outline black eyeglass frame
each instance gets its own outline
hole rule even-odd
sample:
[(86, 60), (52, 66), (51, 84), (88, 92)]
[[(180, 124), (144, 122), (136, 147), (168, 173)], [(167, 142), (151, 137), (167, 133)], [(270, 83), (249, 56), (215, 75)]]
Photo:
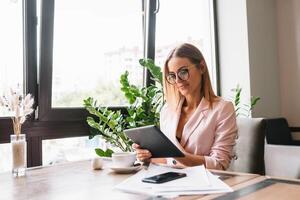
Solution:
[[(177, 80), (178, 79), (182, 81), (186, 81), (190, 78), (190, 74), (189, 69), (188, 67), (183, 67), (180, 69), (175, 73), (174, 72), (170, 73), (167, 75), (165, 77), (168, 83), (172, 85), (176, 84)], [(187, 73), (187, 77), (185, 78), (181, 77), (184, 75), (180, 75), (181, 72), (185, 72)], [(174, 82), (170, 81), (168, 77), (170, 77), (171, 76), (175, 76)]]

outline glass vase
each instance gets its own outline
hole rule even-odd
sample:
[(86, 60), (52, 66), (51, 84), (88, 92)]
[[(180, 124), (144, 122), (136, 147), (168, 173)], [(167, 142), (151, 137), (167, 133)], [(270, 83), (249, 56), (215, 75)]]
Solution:
[(25, 176), (25, 172), (27, 163), (26, 154), (26, 139), (25, 134), (21, 134), (17, 135), (13, 134), (15, 135), (11, 135), (12, 154), (12, 172), (14, 177), (16, 177)]

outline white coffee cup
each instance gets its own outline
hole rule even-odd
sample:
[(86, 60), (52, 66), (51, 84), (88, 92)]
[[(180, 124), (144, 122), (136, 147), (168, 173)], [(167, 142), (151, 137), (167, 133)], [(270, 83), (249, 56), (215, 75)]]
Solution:
[(129, 167), (133, 166), (134, 163), (136, 159), (136, 152), (117, 152), (112, 154), (112, 158), (113, 166), (116, 167)]

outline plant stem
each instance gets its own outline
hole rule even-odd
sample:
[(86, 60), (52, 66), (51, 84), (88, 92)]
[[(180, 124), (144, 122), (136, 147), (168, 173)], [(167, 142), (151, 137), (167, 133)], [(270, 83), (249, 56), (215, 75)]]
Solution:
[(13, 124), (14, 134), (16, 134), (18, 137), (21, 133), (21, 126), (20, 122), (18, 118), (12, 117)]

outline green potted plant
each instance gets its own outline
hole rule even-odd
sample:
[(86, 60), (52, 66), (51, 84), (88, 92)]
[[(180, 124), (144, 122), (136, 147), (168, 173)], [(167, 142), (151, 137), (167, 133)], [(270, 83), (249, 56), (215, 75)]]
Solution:
[[(127, 70), (120, 78), (121, 90), (129, 103), (129, 107), (126, 108), (126, 112), (122, 114), (121, 110), (113, 110), (108, 108), (104, 108), (97, 104), (97, 101), (91, 97), (84, 100), (84, 106), (91, 115), (87, 117), (87, 122), (90, 127), (90, 139), (97, 135), (99, 135), (108, 143), (120, 150), (125, 152), (132, 151), (131, 142), (129, 138), (123, 133), (124, 129), (138, 127), (152, 124), (159, 125), (159, 114), (163, 104), (162, 79), (162, 73), (160, 67), (156, 66), (151, 59), (140, 59), (139, 61), (140, 65), (148, 69), (152, 75), (155, 84), (151, 84), (150, 86), (139, 88), (136, 86), (129, 83)], [(114, 150), (108, 148), (105, 150), (98, 148), (94, 150), (99, 156), (110, 157)]]
[(234, 97), (232, 101), (235, 107), (236, 116), (238, 117), (240, 116), (249, 118), (251, 114), (251, 112), (257, 103), (260, 99), (260, 97), (255, 96), (251, 96), (250, 101), (249, 103), (241, 103), (241, 97), (242, 89), (238, 84), (235, 89), (234, 87), (232, 90), (234, 93)]

